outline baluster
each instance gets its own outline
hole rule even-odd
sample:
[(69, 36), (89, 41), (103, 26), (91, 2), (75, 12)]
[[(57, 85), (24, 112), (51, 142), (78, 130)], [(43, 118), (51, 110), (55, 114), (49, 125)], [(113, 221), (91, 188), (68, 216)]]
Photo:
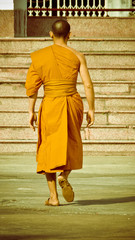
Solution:
[[(43, 4), (42, 8), (46, 8), (46, 0), (43, 0)], [(42, 12), (42, 16), (46, 16), (46, 11), (43, 10)]]
[(32, 8), (32, 0), (30, 0), (30, 4), (28, 8)]
[[(63, 4), (62, 8), (64, 8), (65, 10), (66, 6), (66, 0), (63, 0)], [(62, 16), (66, 16), (66, 11), (63, 11)]]
[[(60, 0), (57, 0), (57, 9), (60, 9)], [(60, 11), (57, 11), (57, 15), (59, 18), (60, 15)]]
[[(49, 5), (50, 10), (52, 7), (52, 0), (48, 1), (50, 2)], [(49, 11), (49, 16), (52, 16), (52, 11), (53, 10)]]
[[(72, 0), (69, 0), (69, 4), (68, 8), (72, 9)], [(69, 11), (69, 17), (72, 17), (72, 11)]]
[[(80, 9), (83, 9), (84, 8), (83, 1), (84, 0), (81, 0), (81, 4)], [(84, 15), (84, 11), (81, 11), (81, 13), (80, 17), (83, 17)]]
[[(96, 7), (95, 0), (93, 0), (93, 9), (97, 8)], [(96, 17), (96, 13), (97, 12), (93, 11), (92, 17)]]
[[(87, 0), (87, 4), (86, 9), (90, 9), (89, 0)], [(87, 11), (87, 13), (86, 17), (90, 17), (90, 11)]]
[(36, 0), (36, 4), (35, 8), (39, 8), (38, 1), (39, 0)]
[[(36, 0), (36, 4), (35, 8), (39, 8), (38, 1), (39, 0)], [(39, 12), (40, 12), (38, 9), (36, 12), (35, 10), (36, 16), (39, 16)]]
[[(101, 0), (99, 0), (98, 8), (101, 9), (102, 8), (101, 4)], [(101, 17), (101, 11), (98, 12), (98, 17)]]
[(103, 17), (105, 17), (105, 13), (104, 8), (105, 10), (105, 6), (102, 6), (103, 12)]
[[(78, 1), (79, 0), (75, 0), (75, 7), (77, 10), (78, 7), (78, 3), (77, 5)], [(78, 17), (78, 12), (76, 10), (75, 13), (74, 17)]]
[[(109, 5), (108, 1), (105, 1), (105, 8), (106, 10), (109, 6)], [(105, 11), (104, 13), (104, 17), (109, 17), (108, 12), (109, 11)]]
[[(33, 10), (28, 10), (29, 16), (33, 16)], [(28, 8), (28, 9), (31, 8), (32, 8), (32, 0), (30, 0), (30, 4)]]

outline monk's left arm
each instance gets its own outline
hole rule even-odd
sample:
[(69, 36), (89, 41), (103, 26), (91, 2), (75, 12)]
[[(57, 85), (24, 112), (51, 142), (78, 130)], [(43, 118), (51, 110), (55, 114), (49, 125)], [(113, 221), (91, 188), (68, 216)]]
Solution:
[(35, 112), (35, 105), (37, 98), (37, 91), (34, 95), (30, 96), (29, 97), (29, 122), (30, 128), (32, 128), (35, 132), (35, 125), (37, 125), (37, 116)]

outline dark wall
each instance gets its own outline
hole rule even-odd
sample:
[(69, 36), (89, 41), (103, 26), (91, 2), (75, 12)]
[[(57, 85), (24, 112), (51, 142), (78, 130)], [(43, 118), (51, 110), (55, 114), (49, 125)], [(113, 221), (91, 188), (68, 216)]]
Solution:
[(66, 18), (50, 17), (52, 18), (48, 17), (28, 17), (27, 20), (27, 36), (30, 37), (47, 37), (49, 36), (49, 32), (51, 29), (52, 24), (57, 20), (59, 19), (63, 19), (66, 20)]
[[(100, 38), (104, 37), (109, 38), (119, 37), (124, 38), (131, 37), (129, 38), (135, 37), (135, 18), (115, 18), (111, 17), (107, 18), (103, 17), (87, 18), (66, 17), (68, 18), (63, 18), (63, 19), (68, 21), (71, 26), (71, 36), (74, 37), (81, 37), (96, 38)], [(28, 27), (27, 36), (30, 37), (45, 37), (49, 36), (49, 32), (54, 21), (58, 20), (60, 18), (56, 17), (28, 17), (27, 22), (28, 20), (28, 24), (27, 29)]]

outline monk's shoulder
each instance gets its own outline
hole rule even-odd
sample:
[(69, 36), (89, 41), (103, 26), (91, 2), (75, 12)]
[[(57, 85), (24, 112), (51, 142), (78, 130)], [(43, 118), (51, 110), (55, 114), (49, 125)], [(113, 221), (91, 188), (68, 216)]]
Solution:
[(51, 48), (51, 46), (50, 46), (43, 48), (33, 52), (30, 54), (32, 59), (34, 60), (39, 58), (43, 58), (41, 57), (45, 55), (43, 54), (48, 54)]
[(85, 60), (85, 58), (84, 54), (78, 51), (73, 48), (70, 47), (70, 49), (78, 58), (81, 63), (83, 60)]

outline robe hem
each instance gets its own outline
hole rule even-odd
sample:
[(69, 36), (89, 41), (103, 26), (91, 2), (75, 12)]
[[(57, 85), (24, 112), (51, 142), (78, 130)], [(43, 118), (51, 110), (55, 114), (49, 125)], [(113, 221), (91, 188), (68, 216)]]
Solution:
[(43, 170), (39, 171), (37, 171), (37, 174), (41, 174), (45, 175), (45, 173), (54, 173), (67, 171), (78, 170), (83, 168), (81, 167), (77, 168), (67, 169), (63, 169), (53, 170), (47, 171)]

